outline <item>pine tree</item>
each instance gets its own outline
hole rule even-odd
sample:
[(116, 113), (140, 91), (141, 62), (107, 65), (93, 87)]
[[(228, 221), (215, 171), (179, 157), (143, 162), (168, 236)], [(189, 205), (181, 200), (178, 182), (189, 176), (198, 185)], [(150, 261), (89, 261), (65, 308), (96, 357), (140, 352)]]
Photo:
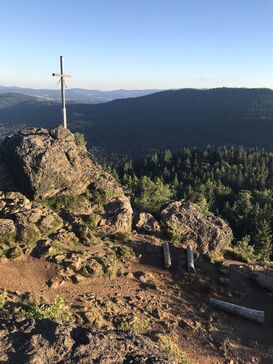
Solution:
[(273, 252), (273, 248), (272, 235), (271, 228), (269, 222), (266, 220), (262, 220), (257, 224), (255, 234), (255, 244), (257, 248), (259, 255), (263, 261), (268, 261)]

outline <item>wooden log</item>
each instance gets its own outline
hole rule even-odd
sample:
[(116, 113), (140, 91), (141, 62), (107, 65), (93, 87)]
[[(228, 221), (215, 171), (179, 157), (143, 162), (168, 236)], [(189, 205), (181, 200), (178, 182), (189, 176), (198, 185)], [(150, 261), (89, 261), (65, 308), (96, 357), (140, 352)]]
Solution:
[(256, 284), (265, 289), (271, 292), (273, 292), (273, 277), (268, 275), (264, 273), (258, 272), (253, 272), (250, 276), (250, 277)]
[(168, 242), (164, 242), (163, 246), (164, 260), (165, 268), (170, 268), (171, 266), (171, 257), (170, 253), (169, 244)]
[(194, 256), (193, 251), (191, 246), (189, 245), (187, 248), (187, 269), (189, 272), (193, 272), (195, 271), (194, 260)]
[(234, 304), (226, 302), (211, 298), (210, 301), (211, 305), (220, 310), (234, 314), (253, 321), (260, 323), (264, 323), (264, 311), (252, 309)]

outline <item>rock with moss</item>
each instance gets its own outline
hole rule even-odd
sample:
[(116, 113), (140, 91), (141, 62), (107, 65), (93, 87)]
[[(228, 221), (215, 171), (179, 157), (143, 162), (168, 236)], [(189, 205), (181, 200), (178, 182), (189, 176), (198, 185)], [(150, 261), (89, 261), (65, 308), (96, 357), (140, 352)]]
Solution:
[(161, 220), (167, 231), (178, 240), (186, 245), (190, 242), (194, 249), (201, 254), (221, 251), (232, 239), (232, 231), (228, 224), (222, 219), (211, 214), (204, 214), (201, 210), (199, 206), (189, 201), (183, 200), (172, 202), (161, 212)]

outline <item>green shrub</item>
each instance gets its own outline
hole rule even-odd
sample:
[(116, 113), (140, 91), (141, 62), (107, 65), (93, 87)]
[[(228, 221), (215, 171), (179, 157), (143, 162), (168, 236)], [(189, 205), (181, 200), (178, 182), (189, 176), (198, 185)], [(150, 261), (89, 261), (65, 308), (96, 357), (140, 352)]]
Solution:
[(98, 216), (97, 214), (92, 214), (88, 216), (87, 215), (84, 219), (84, 223), (91, 229), (89, 230), (95, 230), (97, 226)]
[(87, 142), (86, 143), (84, 135), (78, 132), (77, 131), (74, 135), (75, 139), (75, 142), (77, 146), (86, 146)]
[(67, 308), (63, 299), (58, 297), (50, 304), (38, 304), (30, 302), (26, 304), (22, 304), (16, 314), (19, 318), (20, 317), (35, 319), (47, 319), (54, 320), (59, 319), (65, 321), (70, 321), (72, 316), (71, 312)]
[(179, 348), (176, 343), (174, 343), (169, 335), (164, 335), (166, 334), (159, 333), (158, 335), (157, 333), (157, 338), (159, 342), (159, 343), (163, 349), (171, 354), (175, 360), (175, 363), (180, 364), (189, 364), (189, 362), (186, 357), (185, 353), (182, 352)]
[(250, 244), (250, 237), (251, 236), (247, 235), (242, 240), (238, 241), (236, 245), (232, 247), (227, 248), (226, 251), (229, 252), (234, 255), (238, 258), (248, 263), (248, 264), (255, 263), (259, 256), (255, 255), (255, 251), (254, 247)]
[(180, 233), (178, 231), (176, 225), (173, 225), (168, 229), (167, 234), (170, 238), (172, 242), (175, 246), (178, 246), (182, 241), (182, 237)]
[(49, 199), (42, 202), (40, 203), (43, 205), (55, 211), (62, 210), (71, 210), (77, 206), (77, 204), (79, 196), (67, 195), (63, 196), (61, 196), (53, 197)]
[(121, 246), (117, 248), (116, 253), (117, 257), (120, 258), (129, 258), (134, 256), (135, 255), (133, 249), (131, 247), (125, 246)]

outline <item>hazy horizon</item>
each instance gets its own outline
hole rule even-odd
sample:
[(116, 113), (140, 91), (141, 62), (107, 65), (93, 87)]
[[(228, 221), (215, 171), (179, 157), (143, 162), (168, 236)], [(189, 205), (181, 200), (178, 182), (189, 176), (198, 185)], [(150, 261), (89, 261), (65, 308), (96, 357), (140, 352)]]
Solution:
[[(90, 88), (80, 87), (70, 87), (66, 88), (66, 91), (78, 89), (89, 91), (100, 91), (104, 92), (119, 91), (143, 91), (147, 90), (147, 91), (151, 90), (162, 91), (173, 91), (187, 89), (203, 90), (207, 90), (223, 88), (229, 88), (238, 89), (242, 88), (249, 89), (268, 89), (273, 90), (273, 85), (271, 89), (271, 87), (260, 86), (260, 87), (235, 86), (229, 86), (221, 85), (223, 86), (211, 87), (185, 87), (169, 88), (159, 89), (150, 87), (146, 88), (125, 88), (103, 89)], [(33, 87), (27, 86), (9, 85), (0, 84), (0, 87), (9, 88), (29, 89), (38, 90), (48, 90), (52, 91), (56, 90), (60, 90), (60, 87), (58, 86), (54, 88), (52, 87)]]

